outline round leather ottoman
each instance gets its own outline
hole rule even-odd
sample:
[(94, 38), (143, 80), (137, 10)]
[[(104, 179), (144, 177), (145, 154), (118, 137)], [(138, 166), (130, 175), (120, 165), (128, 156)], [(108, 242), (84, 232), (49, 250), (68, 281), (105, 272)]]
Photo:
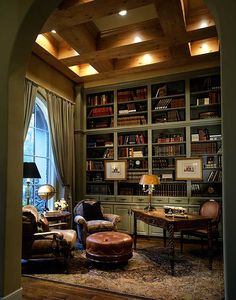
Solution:
[(100, 232), (89, 235), (86, 240), (86, 255), (87, 259), (93, 262), (100, 263), (110, 263), (114, 264), (127, 262), (132, 256), (132, 246), (133, 242), (132, 238), (128, 235), (124, 233), (110, 231), (108, 232)]

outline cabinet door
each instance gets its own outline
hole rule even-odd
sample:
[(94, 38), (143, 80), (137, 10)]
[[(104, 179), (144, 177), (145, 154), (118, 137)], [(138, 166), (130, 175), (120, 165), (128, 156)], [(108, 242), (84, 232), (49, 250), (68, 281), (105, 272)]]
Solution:
[(126, 205), (114, 205), (114, 213), (120, 216), (122, 221), (117, 224), (118, 230), (123, 232), (130, 233), (131, 231), (131, 217), (130, 213), (131, 211), (130, 206)]
[(113, 212), (113, 205), (111, 204), (107, 204), (103, 202), (102, 201), (101, 207), (102, 205), (102, 212), (105, 214), (112, 214)]

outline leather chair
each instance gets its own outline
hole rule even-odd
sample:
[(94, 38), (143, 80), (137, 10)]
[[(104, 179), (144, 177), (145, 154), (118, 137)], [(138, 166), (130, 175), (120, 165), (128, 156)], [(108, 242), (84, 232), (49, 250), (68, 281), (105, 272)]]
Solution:
[(48, 222), (46, 218), (42, 215), (38, 213), (37, 209), (34, 206), (28, 205), (22, 208), (22, 259), (28, 260), (39, 259), (62, 259), (64, 263), (66, 272), (68, 272), (69, 260), (72, 255), (71, 253), (74, 248), (76, 241), (76, 232), (73, 230), (64, 230), (56, 229), (50, 230)]
[(117, 231), (117, 223), (120, 222), (120, 216), (113, 214), (104, 214), (100, 206), (100, 202), (92, 199), (84, 199), (77, 204), (74, 209), (74, 221), (76, 224), (79, 243), (86, 249), (86, 239), (90, 234), (98, 232), (107, 231)]
[[(212, 199), (211, 199), (204, 202), (200, 205), (199, 214), (199, 215), (212, 218), (212, 239), (216, 239), (217, 249), (218, 251), (218, 238), (219, 236), (218, 225), (220, 221), (222, 211), (220, 203)], [(181, 231), (181, 253), (183, 250), (183, 243), (184, 235), (199, 237), (201, 240), (201, 245), (203, 250), (203, 239), (207, 239), (208, 237), (208, 229), (206, 228), (207, 229), (191, 230), (185, 230)]]

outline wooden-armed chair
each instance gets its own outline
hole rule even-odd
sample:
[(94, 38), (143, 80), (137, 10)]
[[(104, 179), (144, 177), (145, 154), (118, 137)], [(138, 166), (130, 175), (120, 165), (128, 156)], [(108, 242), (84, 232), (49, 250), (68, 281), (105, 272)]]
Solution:
[(113, 214), (104, 214), (100, 205), (100, 202), (92, 199), (84, 199), (77, 204), (74, 209), (74, 221), (76, 224), (79, 243), (85, 248), (86, 246), (86, 240), (87, 236), (91, 234), (96, 232), (107, 231), (117, 231), (117, 223), (120, 222), (120, 216)]
[[(221, 205), (220, 203), (212, 199), (211, 199), (204, 202), (200, 205), (199, 214), (199, 215), (212, 218), (212, 239), (216, 239), (217, 251), (218, 249), (218, 240), (219, 234), (218, 225), (220, 221), (222, 212)], [(181, 241), (180, 239), (181, 253), (183, 250), (183, 245), (184, 235), (199, 237), (201, 240), (201, 245), (203, 250), (203, 241), (204, 239), (208, 239), (208, 230), (206, 227), (205, 229), (191, 230), (185, 230), (181, 231)]]
[(28, 260), (39, 259), (62, 259), (64, 263), (65, 267), (65, 271), (68, 272), (69, 260), (71, 256), (72, 251), (76, 242), (76, 232), (73, 230), (64, 230), (56, 229), (50, 230), (48, 222), (46, 218), (38, 213), (37, 209), (34, 206), (28, 205), (22, 208), (22, 259)]

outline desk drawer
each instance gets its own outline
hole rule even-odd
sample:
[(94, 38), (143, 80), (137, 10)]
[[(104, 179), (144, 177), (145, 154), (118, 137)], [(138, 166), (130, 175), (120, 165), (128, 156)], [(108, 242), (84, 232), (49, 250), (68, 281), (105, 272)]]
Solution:
[(152, 197), (152, 203), (154, 203), (160, 205), (164, 205), (168, 204), (168, 198), (162, 198), (156, 197)]
[(100, 201), (104, 202), (111, 201), (112, 202), (116, 200), (116, 197), (114, 196), (100, 196)]
[(169, 198), (169, 203), (171, 204), (182, 205), (186, 204), (184, 205), (188, 204), (188, 198)]
[(133, 196), (127, 196), (123, 195), (125, 196), (116, 196), (116, 202), (126, 203), (130, 203), (131, 202), (132, 204), (133, 200)]
[(148, 197), (146, 196), (133, 196), (133, 202), (138, 203), (147, 204), (148, 202)]

